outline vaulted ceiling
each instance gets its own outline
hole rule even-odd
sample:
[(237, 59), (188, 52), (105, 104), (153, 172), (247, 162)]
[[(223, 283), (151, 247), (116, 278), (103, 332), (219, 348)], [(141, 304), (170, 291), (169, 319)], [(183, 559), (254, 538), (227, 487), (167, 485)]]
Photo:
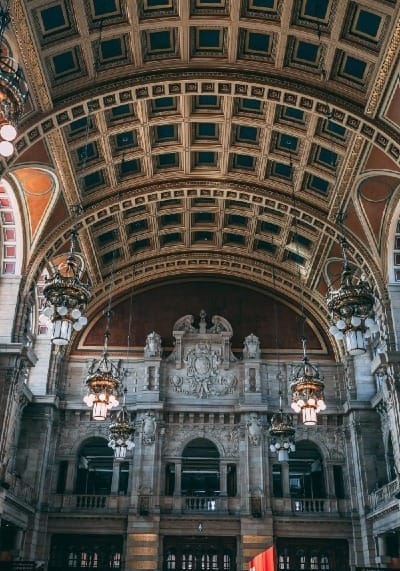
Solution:
[[(35, 244), (26, 257), (27, 284), (39, 275), (44, 263), (67, 250), (71, 226), (78, 225), (79, 243), (95, 293), (93, 311), (105, 304), (112, 273), (117, 295), (126, 293), (132, 287), (145, 288), (173, 277), (218, 276), (263, 286), (294, 301), (304, 287), (304, 303), (322, 323), (327, 318), (324, 301), (328, 281), (340, 275), (339, 237), (344, 233), (350, 244), (351, 259), (371, 278), (383, 298), (387, 279), (388, 231), (397, 207), (400, 153), (400, 90), (398, 86), (399, 20), (400, 2), (389, 0), (138, 0), (130, 3), (124, 0), (17, 0), (12, 3), (13, 50), (23, 66), (30, 88), (30, 100), (21, 123), (16, 153), (3, 168), (18, 189), (31, 226), (26, 231), (28, 248)], [(35, 191), (26, 192), (26, 168), (44, 170), (57, 178), (49, 200), (31, 198)], [(338, 213), (347, 212), (343, 227), (338, 224)]]

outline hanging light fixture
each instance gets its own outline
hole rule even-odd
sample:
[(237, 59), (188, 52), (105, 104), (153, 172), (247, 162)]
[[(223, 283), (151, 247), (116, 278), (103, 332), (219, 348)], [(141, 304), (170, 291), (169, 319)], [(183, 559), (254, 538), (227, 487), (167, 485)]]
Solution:
[(291, 408), (297, 413), (301, 412), (303, 424), (307, 426), (314, 426), (317, 422), (317, 415), (320, 411), (324, 411), (326, 407), (324, 396), (324, 381), (319, 377), (319, 373), (316, 367), (309, 362), (306, 352), (306, 340), (304, 336), (302, 339), (303, 349), (303, 358), (301, 363), (295, 371), (291, 381), (292, 399)]
[(121, 409), (109, 427), (109, 439), (108, 446), (114, 450), (114, 456), (116, 460), (121, 460), (125, 459), (128, 451), (133, 449), (135, 445), (132, 439), (134, 433), (134, 429), (129, 419), (129, 414), (126, 408), (126, 393), (127, 389), (125, 387), (124, 391), (123, 404)]
[(75, 253), (76, 241), (76, 230), (71, 231), (71, 245), (69, 255), (65, 262), (60, 264), (52, 277), (46, 278), (43, 290), (43, 295), (46, 301), (46, 306), (42, 313), (41, 322), (52, 322), (52, 343), (56, 345), (67, 345), (70, 340), (73, 331), (80, 331), (87, 323), (87, 318), (84, 314), (88, 303), (90, 299), (90, 288), (89, 284), (82, 281), (83, 268), (80, 260)]
[(295, 431), (293, 424), (291, 415), (283, 412), (282, 407), (282, 397), (280, 392), (280, 410), (272, 416), (269, 432), (272, 438), (270, 449), (272, 453), (277, 453), (279, 462), (287, 462), (289, 459), (289, 453), (296, 450), (294, 439)]
[(348, 243), (344, 237), (341, 241), (343, 260), (343, 268), (340, 286), (337, 290), (330, 288), (327, 297), (327, 308), (331, 315), (332, 325), (329, 329), (330, 334), (334, 336), (336, 340), (343, 340), (347, 354), (355, 356), (366, 352), (365, 340), (371, 337), (371, 335), (379, 331), (379, 327), (374, 318), (373, 306), (376, 301), (370, 284), (362, 278), (356, 283), (354, 273), (350, 266), (347, 255)]
[(83, 399), (86, 405), (92, 409), (92, 417), (96, 420), (105, 420), (107, 416), (107, 411), (118, 406), (120, 401), (118, 399), (122, 384), (123, 372), (119, 366), (109, 359), (108, 350), (110, 311), (106, 311), (107, 325), (104, 337), (104, 346), (101, 359), (94, 359), (89, 368), (85, 383), (87, 388), (87, 393)]
[(14, 58), (7, 54), (9, 50), (4, 41), (4, 32), (10, 22), (10, 15), (7, 7), (0, 6), (0, 155), (6, 158), (11, 156), (14, 151), (14, 146), (13, 142), (17, 136), (17, 131), (16, 127), (18, 119), (22, 114), (28, 92), (27, 85), (21, 68), (18, 63)]

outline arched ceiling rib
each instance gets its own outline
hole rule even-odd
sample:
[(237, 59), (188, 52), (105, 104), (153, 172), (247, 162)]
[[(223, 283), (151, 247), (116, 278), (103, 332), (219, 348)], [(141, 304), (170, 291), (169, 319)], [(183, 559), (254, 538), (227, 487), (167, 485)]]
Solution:
[[(383, 292), (384, 279), (380, 271), (379, 248), (372, 236), (361, 234), (361, 209), (355, 206), (357, 181), (373, 148), (381, 150), (395, 165), (400, 166), (400, 136), (378, 105), (382, 98), (389, 103), (387, 92), (400, 44), (399, 5), (395, 1), (271, 0), (267, 2), (218, 0), (212, 4), (201, 0), (158, 0), (135, 2), (90, 0), (80, 3), (58, 0), (49, 5), (43, 0), (16, 0), (13, 7), (13, 25), (32, 90), (33, 110), (24, 119), (16, 154), (6, 168), (23, 163), (26, 150), (44, 141), (61, 184), (65, 205), (71, 217), (48, 228), (27, 268), (30, 283), (45, 260), (64, 250), (70, 228), (78, 221), (71, 214), (77, 204), (84, 206), (78, 218), (80, 243), (98, 301), (104, 297), (112, 267), (121, 293), (128, 288), (133, 266), (138, 285), (176, 275), (214, 272), (272, 286), (272, 266), (282, 280), (285, 296), (297, 298), (299, 272), (304, 276), (305, 294), (324, 321), (323, 299), (327, 261), (341, 256), (335, 244), (341, 231), (335, 224), (339, 210), (353, 209), (345, 230), (354, 260), (366, 274), (373, 274), (377, 288)], [(383, 227), (385, 208), (373, 227)]]

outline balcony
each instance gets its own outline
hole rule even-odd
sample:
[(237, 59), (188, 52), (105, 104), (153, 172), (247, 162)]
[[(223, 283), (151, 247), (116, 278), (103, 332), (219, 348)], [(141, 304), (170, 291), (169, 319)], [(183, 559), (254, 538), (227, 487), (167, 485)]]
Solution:
[(56, 511), (69, 512), (84, 511), (101, 512), (126, 513), (128, 510), (130, 499), (128, 496), (111, 495), (67, 494), (53, 494), (49, 496), (48, 504), (49, 506), (48, 510), (52, 512)]
[(284, 515), (293, 514), (291, 515), (313, 516), (324, 517), (326, 515), (332, 516), (332, 514), (336, 514), (340, 517), (345, 516), (349, 513), (350, 509), (348, 500), (339, 500), (335, 498), (328, 499), (304, 498), (271, 498), (272, 508), (273, 515)]
[(373, 511), (381, 511), (387, 508), (389, 504), (397, 503), (399, 499), (400, 493), (400, 477), (398, 476), (397, 478), (386, 484), (380, 488), (376, 490), (369, 495), (369, 500), (370, 506)]

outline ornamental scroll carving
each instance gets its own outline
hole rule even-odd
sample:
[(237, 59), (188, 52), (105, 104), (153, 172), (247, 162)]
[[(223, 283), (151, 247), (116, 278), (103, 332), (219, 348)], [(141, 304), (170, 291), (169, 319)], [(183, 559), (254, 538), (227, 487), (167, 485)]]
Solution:
[(221, 372), (221, 353), (213, 349), (209, 343), (199, 343), (188, 351), (183, 361), (185, 366), (182, 373), (177, 373), (170, 376), (170, 385), (175, 392), (179, 392), (188, 395), (192, 395), (202, 398), (206, 398), (214, 396), (219, 396), (233, 393), (237, 385), (237, 378), (233, 372)]

